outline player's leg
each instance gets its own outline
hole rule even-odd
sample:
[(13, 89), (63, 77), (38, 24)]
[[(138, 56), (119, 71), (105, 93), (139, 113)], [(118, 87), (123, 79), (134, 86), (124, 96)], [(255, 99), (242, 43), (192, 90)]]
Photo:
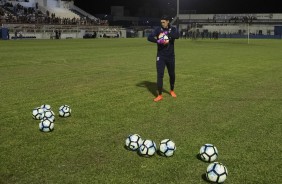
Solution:
[(170, 58), (166, 63), (167, 68), (170, 80), (170, 93), (172, 97), (176, 97), (176, 95), (174, 91), (175, 79), (175, 58), (173, 57), (174, 58)]
[(157, 73), (157, 85), (158, 93), (158, 97), (154, 99), (154, 101), (158, 101), (162, 99), (163, 82), (163, 81), (165, 66), (165, 62), (163, 57), (159, 57), (158, 55), (156, 63)]

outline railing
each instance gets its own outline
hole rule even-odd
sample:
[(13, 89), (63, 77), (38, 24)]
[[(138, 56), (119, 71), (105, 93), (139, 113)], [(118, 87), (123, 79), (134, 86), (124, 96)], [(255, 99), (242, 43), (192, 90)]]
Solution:
[(39, 5), (38, 8), (39, 10), (45, 14), (47, 10), (45, 7)]
[(52, 30), (56, 30), (73, 31), (81, 30), (92, 31), (96, 31), (109, 32), (115, 30), (113, 31), (118, 31), (122, 28), (119, 26), (88, 26), (70, 25), (53, 25), (35, 24), (3, 24), (3, 28), (4, 27), (8, 28), (13, 31), (14, 29), (27, 31), (28, 32), (36, 32)]
[(21, 38), (24, 38), (35, 37), (39, 39), (51, 39), (53, 38), (56, 31), (60, 31), (62, 35), (62, 38), (83, 38), (86, 32), (87, 33), (92, 33), (96, 32), (98, 38), (99, 37), (103, 37), (103, 35), (106, 35), (106, 37), (113, 37), (117, 35), (117, 33), (121, 32), (122, 28), (118, 26), (94, 26), (62, 25), (54, 25), (34, 24), (3, 24), (2, 27), (8, 28), (11, 35), (15, 34), (21, 35)]

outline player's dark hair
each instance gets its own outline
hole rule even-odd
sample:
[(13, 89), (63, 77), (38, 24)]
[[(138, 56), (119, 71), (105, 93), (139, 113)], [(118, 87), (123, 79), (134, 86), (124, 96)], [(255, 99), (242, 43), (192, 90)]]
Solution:
[(169, 20), (169, 22), (171, 18), (167, 15), (163, 15), (161, 18), (161, 20)]

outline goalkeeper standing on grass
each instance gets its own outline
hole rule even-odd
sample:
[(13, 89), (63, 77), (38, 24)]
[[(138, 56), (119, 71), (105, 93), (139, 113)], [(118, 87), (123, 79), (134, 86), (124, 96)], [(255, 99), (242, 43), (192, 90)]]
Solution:
[[(163, 87), (163, 81), (165, 66), (167, 67), (168, 72), (170, 80), (170, 93), (172, 97), (176, 98), (176, 95), (174, 91), (175, 77), (175, 60), (174, 43), (175, 39), (179, 39), (179, 34), (176, 28), (170, 26), (170, 20), (168, 16), (165, 15), (161, 17), (161, 27), (156, 28), (148, 37), (148, 41), (155, 43), (157, 43), (157, 56), (156, 60), (157, 74), (157, 80), (158, 96), (154, 99), (155, 103), (163, 99), (162, 93)], [(168, 44), (164, 39), (159, 39), (159, 34), (166, 34), (169, 40)]]

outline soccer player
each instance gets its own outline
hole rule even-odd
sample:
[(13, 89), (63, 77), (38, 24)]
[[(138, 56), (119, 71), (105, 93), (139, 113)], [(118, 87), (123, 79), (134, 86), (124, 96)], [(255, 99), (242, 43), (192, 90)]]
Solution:
[[(174, 91), (175, 77), (175, 60), (174, 43), (175, 39), (179, 39), (179, 34), (176, 28), (171, 26), (170, 23), (170, 18), (165, 15), (161, 17), (161, 26), (155, 29), (148, 37), (148, 41), (155, 43), (157, 43), (157, 56), (156, 60), (157, 76), (157, 82), (158, 96), (154, 99), (155, 103), (163, 99), (162, 93), (163, 87), (163, 80), (165, 67), (167, 67), (168, 72), (170, 80), (170, 93), (172, 97), (176, 98), (176, 95)], [(164, 39), (158, 39), (158, 38), (161, 33), (166, 34), (169, 40), (168, 44)]]

